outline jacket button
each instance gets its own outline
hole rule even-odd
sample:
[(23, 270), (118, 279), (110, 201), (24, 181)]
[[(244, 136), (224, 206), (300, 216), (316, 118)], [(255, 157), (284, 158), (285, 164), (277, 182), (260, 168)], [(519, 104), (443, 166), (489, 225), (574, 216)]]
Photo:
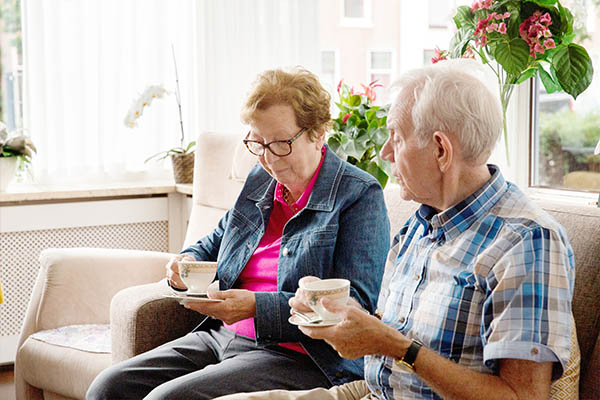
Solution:
[(288, 256), (289, 252), (289, 250), (287, 247), (283, 249), (282, 254), (284, 257)]

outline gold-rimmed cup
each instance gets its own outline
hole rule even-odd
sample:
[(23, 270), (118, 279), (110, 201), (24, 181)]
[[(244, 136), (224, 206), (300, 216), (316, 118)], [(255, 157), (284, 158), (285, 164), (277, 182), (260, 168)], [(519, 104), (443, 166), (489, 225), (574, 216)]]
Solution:
[(333, 300), (341, 304), (346, 304), (348, 300), (350, 292), (350, 281), (346, 279), (336, 278), (332, 278), (299, 283), (300, 289), (304, 291), (308, 298), (308, 304), (312, 310), (318, 314), (322, 319), (324, 321), (331, 321), (340, 319), (339, 316), (324, 309), (321, 303), (321, 299), (326, 298)]
[(178, 261), (178, 271), (181, 279), (188, 289), (188, 293), (206, 293), (209, 285), (214, 281), (217, 269), (217, 262), (207, 261)]

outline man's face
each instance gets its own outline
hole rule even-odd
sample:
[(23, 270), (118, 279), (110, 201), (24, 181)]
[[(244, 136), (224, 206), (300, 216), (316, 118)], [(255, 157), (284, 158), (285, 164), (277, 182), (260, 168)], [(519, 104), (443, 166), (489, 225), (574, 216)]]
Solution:
[(391, 162), (391, 172), (398, 182), (402, 191), (401, 195), (404, 200), (413, 200), (420, 203), (431, 204), (438, 194), (439, 184), (441, 176), (435, 156), (437, 150), (432, 141), (421, 147), (413, 128), (410, 112), (412, 105), (408, 102), (400, 100), (392, 105), (387, 121), (387, 126), (390, 132), (390, 136), (381, 150), (381, 157)]

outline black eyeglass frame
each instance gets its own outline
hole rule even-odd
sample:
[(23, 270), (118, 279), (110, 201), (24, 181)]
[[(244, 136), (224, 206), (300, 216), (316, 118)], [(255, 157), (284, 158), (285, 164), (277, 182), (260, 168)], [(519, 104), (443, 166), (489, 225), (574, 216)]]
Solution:
[[(292, 143), (296, 141), (306, 130), (306, 128), (303, 128), (291, 138), (287, 140), (276, 140), (265, 144), (255, 140), (248, 139), (251, 132), (250, 130), (243, 141), (243, 142), (250, 153), (257, 156), (261, 156), (265, 154), (265, 148), (269, 150), (272, 154), (279, 157), (283, 157), (287, 156), (292, 153)], [(289, 148), (289, 152), (285, 154), (278, 154), (273, 151), (270, 146), (270, 145), (274, 143), (284, 143), (288, 144)], [(260, 154), (253, 152), (248, 145), (250, 143), (255, 143), (261, 145), (263, 149)]]

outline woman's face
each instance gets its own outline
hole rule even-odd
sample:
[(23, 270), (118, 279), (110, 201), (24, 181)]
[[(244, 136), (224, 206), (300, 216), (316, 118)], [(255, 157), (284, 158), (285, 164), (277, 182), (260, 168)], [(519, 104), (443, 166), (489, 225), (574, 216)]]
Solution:
[[(292, 143), (292, 151), (289, 155), (281, 157), (275, 155), (266, 148), (263, 155), (258, 157), (262, 166), (272, 177), (292, 191), (302, 192), (310, 181), (319, 164), (321, 157), (321, 150), (324, 140), (324, 134), (315, 142), (311, 141), (306, 131)], [(290, 105), (274, 105), (264, 110), (257, 110), (251, 123), (248, 139), (259, 141), (264, 144), (279, 140), (288, 140), (294, 137), (301, 129), (296, 123), (295, 113)]]

